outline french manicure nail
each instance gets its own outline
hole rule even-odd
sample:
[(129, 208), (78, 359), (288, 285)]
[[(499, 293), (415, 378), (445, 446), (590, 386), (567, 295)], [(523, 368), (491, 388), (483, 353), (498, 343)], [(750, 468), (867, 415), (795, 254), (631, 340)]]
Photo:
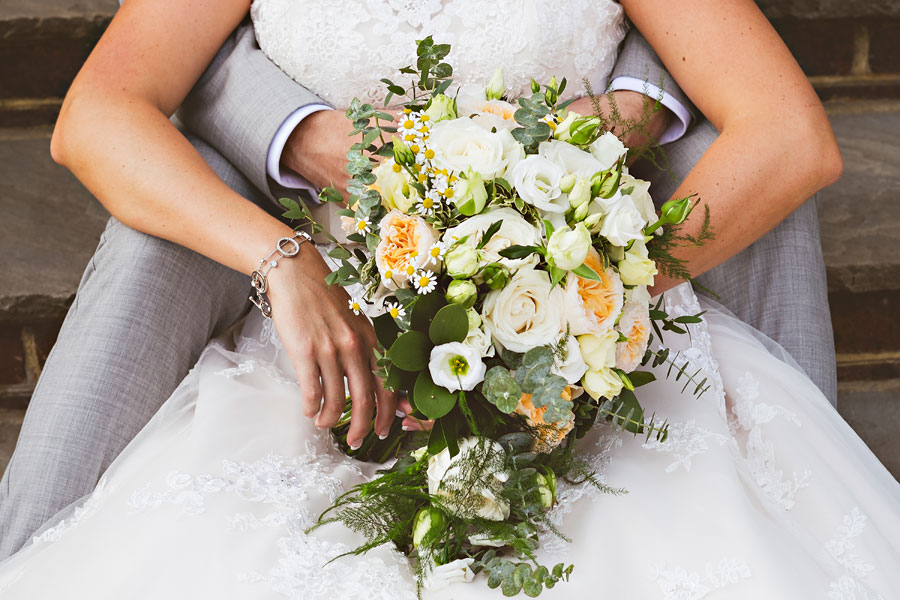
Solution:
[(406, 425), (402, 425), (401, 429), (404, 431), (410, 431), (411, 429), (410, 427)]
[(383, 440), (387, 439), (388, 435), (389, 434), (379, 434), (378, 437), (379, 440)]
[(398, 408), (395, 412), (395, 415), (401, 419), (406, 417), (407, 415), (407, 413), (399, 409)]
[(356, 445), (350, 444), (349, 445), (350, 449), (355, 451), (359, 449), (361, 445), (361, 443), (357, 443)]

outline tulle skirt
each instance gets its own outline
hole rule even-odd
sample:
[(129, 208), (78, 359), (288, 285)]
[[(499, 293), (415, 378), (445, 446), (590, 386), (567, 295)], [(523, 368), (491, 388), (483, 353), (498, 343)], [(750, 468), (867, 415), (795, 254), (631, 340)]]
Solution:
[[(542, 594), (544, 598), (715, 599), (900, 599), (900, 486), (812, 384), (773, 343), (722, 310), (704, 303), (706, 323), (692, 327), (691, 336), (669, 335), (665, 341), (706, 378), (711, 388), (697, 399), (663, 366), (656, 369), (657, 381), (638, 390), (646, 411), (670, 422), (670, 435), (664, 443), (615, 432), (601, 422), (578, 443), (579, 453), (593, 465), (601, 480), (628, 493), (618, 496), (602, 494), (589, 484), (562, 484), (550, 518), (571, 541), (546, 533), (539, 555), (544, 564), (574, 563), (571, 579)], [(271, 323), (251, 314), (230, 340), (214, 340), (168, 402), (104, 475), (94, 493), (59, 516), (24, 549), (0, 566), (0, 596), (5, 600), (211, 598), (230, 600), (357, 598), (397, 600), (416, 597), (416, 582), (406, 557), (386, 545), (361, 556), (329, 560), (361, 543), (359, 535), (335, 524), (305, 533), (336, 496), (372, 475), (378, 466), (347, 458), (335, 449), (332, 439), (302, 415), (297, 384)], [(428, 599), (501, 598), (500, 590), (489, 590), (483, 577), (422, 594)], [(702, 307), (686, 285), (667, 294), (667, 310), (673, 315), (694, 313)]]

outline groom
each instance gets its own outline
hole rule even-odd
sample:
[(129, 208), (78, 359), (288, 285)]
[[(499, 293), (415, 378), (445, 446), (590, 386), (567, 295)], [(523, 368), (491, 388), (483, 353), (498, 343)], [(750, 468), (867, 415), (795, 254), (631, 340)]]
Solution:
[[(248, 278), (177, 245), (135, 231), (110, 218), (36, 388), (15, 451), (0, 486), (0, 560), (17, 550), (55, 513), (92, 490), (102, 472), (151, 417), (191, 367), (208, 340), (233, 324), (248, 308)], [(351, 140), (339, 134), (343, 117), (286, 76), (261, 53), (248, 20), (232, 34), (186, 100), (179, 115), (187, 136), (222, 179), (246, 198), (279, 214), (270, 185), (279, 183), (295, 190), (345, 179), (343, 154)], [(836, 394), (833, 348), (815, 206), (810, 201), (757, 243), (698, 280), (720, 295), (720, 301), (740, 317), (783, 344), (833, 402)], [(661, 99), (674, 116), (663, 132), (667, 154), (675, 175), (683, 177), (717, 135), (708, 122), (691, 117), (689, 103), (640, 36), (632, 32), (625, 41), (612, 79), (623, 107), (640, 91)], [(647, 171), (638, 174), (652, 180), (655, 198), (665, 200), (678, 184), (669, 174)], [(662, 82), (664, 95), (646, 83)]]

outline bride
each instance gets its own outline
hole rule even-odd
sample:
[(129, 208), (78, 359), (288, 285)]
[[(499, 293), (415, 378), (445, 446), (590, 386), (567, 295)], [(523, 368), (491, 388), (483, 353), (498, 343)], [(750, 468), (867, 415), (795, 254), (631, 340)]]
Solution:
[[(0, 592), (4, 599), (56, 598), (415, 598), (415, 580), (406, 559), (390, 547), (325, 564), (362, 540), (336, 523), (306, 534), (319, 513), (341, 492), (372, 475), (378, 466), (351, 460), (336, 450), (327, 431), (342, 408), (345, 376), (355, 405), (349, 441), (358, 443), (377, 406), (376, 431), (383, 432), (393, 421), (396, 401), (371, 374), (372, 328), (349, 312), (343, 291), (324, 285), (328, 266), (308, 243), (297, 257), (281, 261), (270, 277), (273, 321), (253, 312), (228, 336), (214, 340), (163, 408), (104, 475), (93, 494), (53, 521), (29, 546), (0, 566)], [(664, 377), (642, 389), (645, 408), (672, 423), (666, 443), (647, 442), (597, 426), (579, 442), (579, 450), (606, 483), (629, 491), (625, 496), (598, 496), (590, 486), (563, 485), (551, 518), (573, 543), (544, 543), (540, 557), (577, 566), (569, 581), (543, 593), (548, 597), (681, 598), (894, 598), (900, 593), (900, 487), (779, 347), (693, 293), (689, 286), (663, 281), (669, 315), (693, 314), (706, 308), (705, 321), (674, 343), (713, 383), (700, 399), (680, 396), (681, 385)], [(158, 2), (127, 0), (72, 86), (51, 145), (55, 157), (69, 167), (125, 224), (194, 249), (234, 269), (249, 273), (289, 228), (235, 194), (220, 182), (168, 120), (227, 34), (247, 15), (246, 0)], [(836, 147), (822, 109), (799, 69), (753, 4), (645, 1), (622, 1), (625, 11), (673, 69), (673, 75), (723, 134), (678, 189), (712, 199), (716, 251), (682, 255), (699, 274), (754, 241), (835, 175)], [(377, 93), (385, 69), (412, 62), (413, 41), (429, 34), (453, 44), (457, 81), (479, 81), (502, 61), (513, 92), (527, 89), (527, 77), (605, 80), (623, 30), (621, 6), (609, 0), (412, 3), (408, 19), (379, 18), (381, 1), (256, 0), (251, 9), (260, 42), (272, 60), (334, 104)], [(495, 598), (500, 592), (477, 584), (456, 583), (425, 594), (429, 598)], [(734, 177), (757, 180), (759, 189), (729, 186)], [(766, 84), (775, 76), (784, 93), (772, 98)], [(754, 219), (730, 217), (752, 205)]]

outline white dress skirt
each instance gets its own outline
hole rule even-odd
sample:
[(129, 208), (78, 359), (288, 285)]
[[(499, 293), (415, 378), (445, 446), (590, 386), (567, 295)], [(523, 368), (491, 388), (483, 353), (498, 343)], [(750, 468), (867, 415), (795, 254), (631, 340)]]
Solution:
[[(570, 580), (544, 592), (542, 597), (689, 600), (900, 599), (900, 486), (803, 373), (776, 356), (779, 349), (733, 317), (698, 300), (686, 284), (666, 294), (668, 313), (679, 316), (707, 308), (705, 323), (691, 326), (691, 335), (667, 338), (713, 385), (700, 399), (681, 393), (682, 383), (665, 378), (664, 366), (656, 370), (659, 381), (639, 389), (644, 407), (672, 425), (666, 443), (648, 442), (599, 423), (576, 446), (607, 484), (628, 490), (621, 496), (599, 494), (592, 486), (562, 484), (551, 517), (572, 543), (547, 534), (539, 555), (547, 565), (562, 561), (576, 565)], [(70, 599), (113, 600), (213, 598), (220, 600), (415, 599), (415, 578), (405, 556), (385, 545), (362, 556), (328, 560), (362, 543), (361, 537), (337, 524), (304, 533), (337, 495), (372, 476), (378, 465), (354, 461), (337, 450), (328, 432), (319, 431), (301, 412), (300, 393), (272, 323), (253, 313), (231, 339), (214, 340), (168, 402), (103, 476), (95, 492), (40, 533), (29, 546), (0, 566), (0, 596), (3, 600)], [(423, 593), (427, 600), (501, 598), (481, 574), (472, 582)]]

